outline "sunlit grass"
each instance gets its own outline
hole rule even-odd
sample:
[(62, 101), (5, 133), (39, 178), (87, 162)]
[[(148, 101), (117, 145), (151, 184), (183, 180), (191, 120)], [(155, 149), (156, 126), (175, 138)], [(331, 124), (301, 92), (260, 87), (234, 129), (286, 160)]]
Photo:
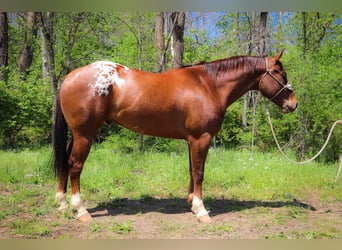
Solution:
[[(204, 196), (211, 198), (223, 197), (229, 199), (262, 200), (283, 200), (304, 199), (314, 194), (320, 196), (322, 200), (331, 198), (342, 201), (341, 181), (335, 183), (334, 179), (337, 169), (337, 164), (325, 164), (314, 162), (306, 165), (298, 166), (287, 162), (277, 153), (264, 153), (256, 152), (252, 160), (250, 151), (244, 149), (239, 151), (218, 149), (216, 155), (211, 150), (208, 155), (203, 186)], [(172, 197), (172, 196), (186, 198), (189, 181), (188, 153), (161, 153), (139, 152), (127, 154), (116, 153), (104, 148), (99, 148), (92, 151), (82, 174), (82, 187), (89, 192), (94, 192), (101, 197), (110, 199), (121, 198), (137, 198), (145, 196)]]
[[(251, 152), (247, 150), (227, 150), (219, 148), (215, 154), (211, 149), (208, 155), (203, 186), (203, 194), (206, 199), (222, 198), (236, 200), (250, 200), (254, 201), (306, 199), (313, 195), (319, 196), (322, 201), (334, 199), (338, 201), (342, 201), (342, 179), (335, 183), (334, 178), (339, 164), (324, 164), (315, 162), (305, 165), (299, 166), (288, 163), (278, 154), (256, 152), (251, 160)], [(188, 152), (176, 153), (143, 152), (117, 153), (106, 147), (97, 146), (92, 149), (81, 176), (82, 194), (84, 198), (99, 202), (106, 202), (119, 198), (138, 199), (144, 197), (172, 198), (173, 197), (186, 198), (189, 182)], [(53, 202), (53, 194), (51, 197), (38, 191), (43, 187), (49, 190), (49, 195), (54, 193), (56, 181), (49, 166), (50, 154), (49, 147), (34, 151), (29, 150), (18, 152), (11, 151), (5, 152), (0, 150), (0, 182), (4, 191), (7, 185), (11, 191), (8, 197), (0, 199), (0, 203), (6, 203), (8, 207), (12, 207), (13, 213), (18, 210), (14, 207), (16, 200), (26, 200), (28, 204), (34, 202), (37, 195), (42, 195)], [(36, 211), (38, 215), (45, 211)]]
[[(256, 152), (252, 158), (249, 150), (229, 150), (218, 148), (216, 154), (211, 149), (208, 155), (203, 186), (203, 193), (206, 205), (209, 209), (215, 200), (224, 198), (229, 201), (229, 211), (239, 211), (244, 204), (284, 204), (287, 212), (271, 215), (269, 219), (274, 224), (281, 225), (289, 219), (306, 220), (310, 207), (292, 207), (293, 202), (301, 204), (310, 204), (310, 199), (322, 202), (342, 202), (342, 178), (335, 182), (338, 163), (326, 164), (315, 162), (305, 165), (299, 166), (288, 163), (277, 153), (266, 153)], [(92, 149), (81, 176), (81, 193), (87, 207), (92, 207), (104, 204), (112, 204), (115, 200), (115, 206), (119, 207), (120, 200), (131, 199), (137, 199), (147, 203), (154, 198), (159, 199), (172, 199), (176, 202), (187, 198), (189, 179), (188, 152), (142, 152), (134, 151), (129, 153), (115, 152), (108, 146), (97, 145)], [(57, 211), (57, 205), (54, 200), (57, 182), (53, 176), (53, 172), (50, 166), (51, 148), (43, 148), (35, 151), (26, 150), (18, 152), (12, 151), (0, 151), (0, 223), (6, 220), (12, 233), (30, 238), (50, 237), (56, 222), (52, 220), (47, 223), (40, 223), (47, 217), (53, 216), (60, 219), (59, 223), (70, 223), (73, 219), (71, 211), (61, 216)], [(133, 225), (128, 221), (109, 225), (94, 224), (90, 231), (97, 232), (109, 230), (117, 235), (124, 235), (135, 231)], [(205, 228), (206, 232), (211, 230), (219, 235), (235, 231), (233, 224), (223, 224)], [(262, 216), (271, 208), (258, 206), (253, 209), (245, 209), (241, 210), (241, 216)], [(297, 236), (301, 238), (313, 238), (326, 237), (318, 231), (308, 231)], [(275, 234), (265, 235), (266, 238), (298, 237), (295, 235)], [(177, 223), (162, 227), (170, 230), (175, 227), (183, 227)], [(164, 211), (166, 207), (159, 207), (158, 212)], [(333, 237), (334, 230), (329, 230)], [(65, 235), (62, 237), (67, 238), (72, 236)], [(22, 214), (26, 217), (16, 217)]]

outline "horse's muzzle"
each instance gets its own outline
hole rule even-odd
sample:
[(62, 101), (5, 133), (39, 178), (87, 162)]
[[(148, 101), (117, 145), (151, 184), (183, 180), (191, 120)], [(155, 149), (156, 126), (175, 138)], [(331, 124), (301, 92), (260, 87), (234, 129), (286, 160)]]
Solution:
[(296, 105), (288, 105), (287, 103), (283, 109), (284, 114), (285, 113), (289, 113), (294, 112), (298, 105), (298, 103), (294, 104)]
[(291, 94), (289, 98), (283, 102), (282, 109), (283, 113), (290, 113), (295, 111), (298, 105), (298, 103), (295, 95), (293, 94)]

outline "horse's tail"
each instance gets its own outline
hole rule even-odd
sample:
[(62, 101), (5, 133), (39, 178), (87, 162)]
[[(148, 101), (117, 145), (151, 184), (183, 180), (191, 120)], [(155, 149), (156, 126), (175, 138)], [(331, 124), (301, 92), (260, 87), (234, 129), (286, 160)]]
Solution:
[(55, 99), (55, 108), (54, 121), (52, 137), (53, 151), (53, 164), (55, 176), (62, 176), (66, 174), (68, 170), (68, 165), (67, 163), (69, 155), (68, 156), (67, 147), (68, 127), (63, 113), (61, 107), (60, 96), (58, 92)]

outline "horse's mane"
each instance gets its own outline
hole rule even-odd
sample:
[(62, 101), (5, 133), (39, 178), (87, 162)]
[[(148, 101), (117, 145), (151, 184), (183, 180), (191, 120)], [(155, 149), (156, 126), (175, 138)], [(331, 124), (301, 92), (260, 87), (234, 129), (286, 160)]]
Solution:
[(217, 77), (222, 73), (225, 73), (229, 71), (237, 71), (250, 72), (254, 73), (255, 71), (260, 69), (265, 68), (265, 57), (251, 56), (234, 56), (229, 58), (221, 59), (209, 62), (204, 62), (202, 61), (195, 64), (182, 66), (182, 68), (187, 67), (191, 67), (201, 65), (205, 65), (205, 70), (211, 78), (215, 79)]

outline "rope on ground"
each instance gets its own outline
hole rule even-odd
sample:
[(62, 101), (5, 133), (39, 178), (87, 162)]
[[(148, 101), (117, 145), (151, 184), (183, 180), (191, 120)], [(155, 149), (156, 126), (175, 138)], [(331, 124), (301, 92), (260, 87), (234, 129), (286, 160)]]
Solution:
[[(342, 167), (342, 155), (340, 155), (340, 163), (339, 168), (337, 174), (335, 178), (335, 181), (336, 183), (340, 175)], [(342, 123), (342, 122), (340, 123), (341, 125)]]
[[(318, 157), (324, 150), (326, 147), (337, 124), (342, 124), (342, 120), (337, 120), (332, 126), (329, 133), (327, 138), (325, 142), (322, 147), (316, 155), (311, 158), (307, 160), (298, 162), (293, 160), (288, 157), (282, 149), (279, 143), (275, 134), (271, 119), (270, 114), (268, 107), (266, 109), (266, 113), (271, 130), (272, 134), (278, 148), (281, 153), (285, 158), (285, 159), (294, 164), (300, 165), (308, 163), (312, 161)], [(342, 160), (341, 158), (341, 162), (338, 175), (339, 175), (340, 172), (342, 167)], [(336, 179), (336, 181), (338, 177), (337, 175)]]

